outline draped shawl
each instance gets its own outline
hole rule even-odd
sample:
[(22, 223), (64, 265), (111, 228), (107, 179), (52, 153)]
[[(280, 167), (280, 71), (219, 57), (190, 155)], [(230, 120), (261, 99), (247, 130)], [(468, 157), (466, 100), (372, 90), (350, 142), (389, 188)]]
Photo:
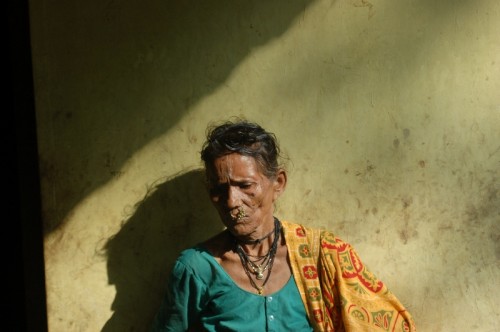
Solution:
[(416, 328), (412, 317), (402, 304), (376, 276), (368, 270), (359, 258), (352, 246), (326, 230), (310, 228), (299, 224), (282, 221), (289, 256), (293, 274), (309, 319), (315, 331), (345, 331), (349, 332), (372, 331), (396, 331), (415, 332)]

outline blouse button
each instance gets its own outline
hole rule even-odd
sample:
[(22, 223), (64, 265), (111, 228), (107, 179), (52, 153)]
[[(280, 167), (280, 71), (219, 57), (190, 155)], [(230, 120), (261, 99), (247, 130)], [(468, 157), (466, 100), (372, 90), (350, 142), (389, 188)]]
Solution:
[(269, 318), (270, 321), (273, 321), (274, 320), (274, 316), (272, 315), (270, 315)]
[(273, 300), (273, 298), (271, 297), (269, 297), (267, 298), (268, 302), (272, 302)]

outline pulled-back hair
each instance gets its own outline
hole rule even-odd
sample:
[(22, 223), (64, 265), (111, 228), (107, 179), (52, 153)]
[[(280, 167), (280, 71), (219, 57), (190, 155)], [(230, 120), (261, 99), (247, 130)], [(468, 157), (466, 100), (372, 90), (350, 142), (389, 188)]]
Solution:
[(260, 125), (244, 120), (238, 120), (236, 121), (228, 121), (222, 124), (215, 126), (210, 126), (207, 131), (206, 140), (202, 148), (201, 157), (205, 165), (206, 169), (212, 166), (216, 159), (225, 155), (236, 153), (254, 158), (264, 174), (269, 178), (274, 178), (281, 167), (279, 163), (280, 151), (277, 140), (274, 134), (263, 129)]

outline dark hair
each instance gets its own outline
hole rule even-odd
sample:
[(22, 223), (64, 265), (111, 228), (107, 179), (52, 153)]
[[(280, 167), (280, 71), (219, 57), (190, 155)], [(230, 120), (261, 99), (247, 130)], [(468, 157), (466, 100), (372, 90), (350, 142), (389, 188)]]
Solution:
[(243, 155), (252, 157), (256, 160), (262, 171), (268, 178), (274, 178), (281, 167), (278, 160), (280, 157), (280, 151), (277, 140), (274, 134), (263, 129), (260, 125), (244, 120), (239, 120), (235, 121), (227, 121), (222, 124), (215, 126), (210, 126), (207, 130), (206, 140), (201, 151), (201, 158), (205, 164), (205, 168), (210, 167), (217, 158), (233, 153), (237, 153)]

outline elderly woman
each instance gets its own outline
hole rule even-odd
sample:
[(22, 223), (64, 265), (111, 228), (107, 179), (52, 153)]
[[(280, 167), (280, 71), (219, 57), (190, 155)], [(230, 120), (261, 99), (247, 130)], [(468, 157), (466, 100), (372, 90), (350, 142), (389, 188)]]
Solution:
[(205, 168), (209, 195), (226, 229), (204, 242), (183, 251), (178, 258), (171, 273), (167, 294), (153, 324), (152, 331), (385, 331), (416, 331), (411, 315), (383, 283), (367, 270), (352, 247), (330, 232), (278, 219), (274, 214), (274, 203), (284, 191), (287, 183), (287, 174), (279, 162), (280, 152), (275, 136), (257, 124), (245, 121), (224, 123), (210, 130), (201, 153)]

